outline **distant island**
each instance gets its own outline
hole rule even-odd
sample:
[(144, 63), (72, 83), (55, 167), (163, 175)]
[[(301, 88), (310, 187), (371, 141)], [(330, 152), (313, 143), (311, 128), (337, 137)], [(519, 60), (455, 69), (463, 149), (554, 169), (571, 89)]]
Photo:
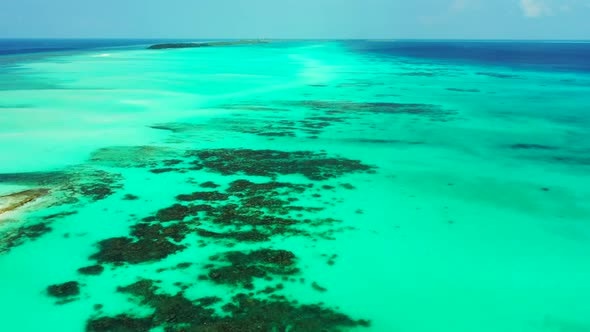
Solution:
[(241, 45), (264, 44), (270, 42), (266, 40), (239, 40), (237, 41), (227, 41), (209, 42), (187, 43), (175, 43), (157, 44), (149, 46), (147, 49), (155, 50), (168, 49), (191, 48), (209, 47), (230, 46)]

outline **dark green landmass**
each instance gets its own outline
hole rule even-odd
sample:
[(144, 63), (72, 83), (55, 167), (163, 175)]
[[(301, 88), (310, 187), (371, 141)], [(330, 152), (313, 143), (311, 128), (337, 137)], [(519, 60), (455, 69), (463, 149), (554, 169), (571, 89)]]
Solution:
[(270, 42), (263, 40), (239, 40), (237, 41), (225, 41), (209, 42), (187, 43), (171, 43), (157, 44), (149, 46), (148, 49), (154, 50), (169, 49), (191, 48), (212, 47), (228, 46), (243, 45), (264, 44)]

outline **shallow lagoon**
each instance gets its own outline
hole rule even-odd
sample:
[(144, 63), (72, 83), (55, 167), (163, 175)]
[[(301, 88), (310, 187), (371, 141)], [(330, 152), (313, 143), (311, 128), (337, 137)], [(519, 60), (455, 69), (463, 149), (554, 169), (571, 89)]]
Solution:
[(489, 64), (447, 62), (364, 51), (344, 42), (287, 42), (263, 45), (158, 51), (117, 49), (26, 57), (2, 67), (0, 74), (0, 193), (3, 205), (19, 207), (2, 214), (0, 256), (2, 331), (57, 331), (110, 330), (120, 325), (130, 330), (187, 330), (205, 331), (290, 329), (294, 331), (338, 330), (383, 331), (590, 331), (587, 299), (590, 294), (588, 254), (590, 247), (588, 100), (590, 76), (584, 72), (505, 67)]

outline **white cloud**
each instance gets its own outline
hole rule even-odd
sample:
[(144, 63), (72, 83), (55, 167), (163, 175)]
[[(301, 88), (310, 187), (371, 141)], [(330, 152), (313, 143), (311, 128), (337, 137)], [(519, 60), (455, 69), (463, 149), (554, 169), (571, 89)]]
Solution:
[(547, 3), (542, 0), (520, 0), (520, 5), (524, 15), (530, 18), (536, 18), (544, 16), (551, 15), (552, 11), (550, 7)]

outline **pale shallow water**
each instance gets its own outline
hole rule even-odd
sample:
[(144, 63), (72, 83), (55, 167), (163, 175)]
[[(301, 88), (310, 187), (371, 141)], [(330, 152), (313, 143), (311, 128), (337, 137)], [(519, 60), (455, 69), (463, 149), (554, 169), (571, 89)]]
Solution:
[[(448, 62), (363, 51), (345, 42), (285, 42), (262, 45), (158, 51), (138, 49), (113, 49), (27, 57), (0, 68), (0, 195), (47, 187), (52, 192), (1, 216), (0, 291), (0, 331), (83, 331), (89, 319), (126, 314), (144, 318), (155, 310), (116, 289), (143, 279), (158, 280), (160, 291), (172, 295), (184, 289), (186, 299), (220, 296), (217, 311), (236, 294), (251, 292), (241, 284), (223, 284), (197, 278), (210, 273), (209, 257), (220, 253), (268, 248), (292, 251), (299, 271), (284, 281), (255, 279), (255, 292), (280, 282), (285, 287), (273, 293), (300, 304), (319, 304), (355, 319), (370, 320), (370, 327), (357, 326), (354, 330), (415, 332), (438, 331), (590, 331), (590, 203), (589, 73)], [(294, 196), (297, 206), (324, 207), (322, 211), (289, 212), (288, 216), (303, 219), (333, 218), (340, 222), (300, 226), (307, 234), (279, 233), (259, 242), (207, 238), (190, 231), (182, 241), (164, 240), (187, 247), (163, 258), (119, 265), (104, 261), (105, 272), (97, 276), (83, 276), (76, 269), (96, 264), (97, 242), (114, 237), (130, 236), (130, 227), (174, 204), (210, 204), (178, 201), (176, 195), (205, 191), (225, 191), (231, 182), (244, 179), (263, 184), (272, 180), (314, 187)], [(341, 158), (321, 179), (309, 175), (317, 166), (304, 157), (291, 161), (295, 171), (280, 171), (277, 165), (252, 152), (230, 166), (239, 170), (225, 175), (211, 167), (188, 169), (194, 160), (187, 152), (234, 148), (224, 158), (239, 155), (241, 149), (315, 152)], [(65, 298), (65, 305), (47, 294), (48, 285), (79, 281), (81, 294)], [(227, 231), (200, 213), (178, 221), (215, 232)], [(23, 236), (23, 228), (43, 222), (52, 229), (37, 236)], [(243, 174), (249, 163), (270, 169), (273, 176)], [(157, 271), (180, 263), (192, 263), (189, 268)], [(208, 180), (220, 185), (217, 190), (198, 186)], [(87, 183), (98, 184), (99, 192), (88, 192)], [(371, 169), (345, 163), (352, 159)], [(124, 200), (126, 193), (138, 196), (137, 200)], [(47, 217), (60, 212), (77, 212), (70, 215)], [(154, 324), (154, 332), (167, 326)], [(171, 167), (164, 173), (150, 171)], [(257, 293), (252, 299), (269, 298)]]

